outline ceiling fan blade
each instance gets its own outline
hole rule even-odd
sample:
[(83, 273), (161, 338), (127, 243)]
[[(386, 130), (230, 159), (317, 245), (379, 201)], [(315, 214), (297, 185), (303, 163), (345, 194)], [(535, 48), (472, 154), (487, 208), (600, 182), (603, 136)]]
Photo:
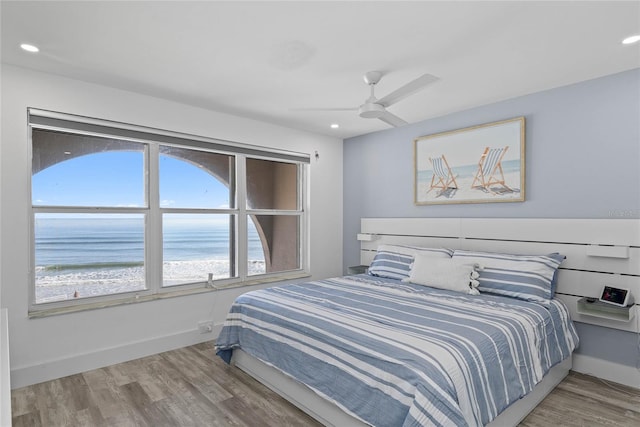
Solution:
[(385, 108), (390, 106), (416, 92), (422, 89), (426, 86), (440, 79), (439, 78), (430, 74), (425, 74), (395, 90), (376, 102), (377, 103), (383, 105)]
[(293, 111), (357, 111), (358, 107), (335, 108), (316, 108), (313, 107), (309, 108), (291, 108), (288, 110)]
[(407, 124), (409, 123), (405, 121), (397, 116), (385, 110), (384, 114), (377, 118), (388, 124), (395, 127), (399, 127)]

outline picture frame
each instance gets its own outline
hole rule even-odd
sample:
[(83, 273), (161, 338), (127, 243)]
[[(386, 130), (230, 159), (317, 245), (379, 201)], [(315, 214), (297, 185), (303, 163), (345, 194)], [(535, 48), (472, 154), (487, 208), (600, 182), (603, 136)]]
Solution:
[(419, 137), (414, 140), (414, 204), (419, 205), (471, 203), (520, 202), (525, 201), (525, 116)]

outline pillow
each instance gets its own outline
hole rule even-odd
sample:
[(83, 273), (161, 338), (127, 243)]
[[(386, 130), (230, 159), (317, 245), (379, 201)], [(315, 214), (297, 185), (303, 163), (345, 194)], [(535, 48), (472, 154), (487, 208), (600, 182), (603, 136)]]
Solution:
[(489, 293), (506, 296), (539, 303), (548, 307), (552, 294), (552, 281), (555, 274), (564, 257), (557, 253), (546, 255), (518, 255), (484, 252), (477, 252), (461, 250), (454, 250), (453, 259), (461, 259), (479, 264), (484, 267), (479, 276), (479, 291)]
[(415, 257), (409, 277), (402, 280), (416, 284), (475, 295), (480, 294), (476, 288), (479, 283), (476, 279), (479, 275), (476, 269), (480, 267), (476, 264), (470, 264), (463, 260), (450, 258), (446, 259), (436, 258), (418, 254)]
[(450, 259), (454, 251), (447, 249), (425, 248), (412, 246), (388, 245), (378, 245), (376, 254), (368, 270), (368, 274), (379, 277), (397, 279), (402, 279), (408, 277), (411, 269), (411, 265), (416, 254), (422, 254), (433, 257)]
[[(551, 284), (551, 298), (554, 298), (557, 289), (558, 275), (558, 270), (556, 269), (553, 276)], [(561, 264), (566, 258), (567, 257), (563, 255), (558, 253), (552, 253), (550, 254), (546, 255), (555, 259)]]

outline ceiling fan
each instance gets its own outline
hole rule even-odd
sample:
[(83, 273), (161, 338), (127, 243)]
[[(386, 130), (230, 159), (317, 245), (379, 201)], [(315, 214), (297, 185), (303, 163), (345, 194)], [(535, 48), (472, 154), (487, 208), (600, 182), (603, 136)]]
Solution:
[(432, 83), (440, 79), (430, 74), (425, 74), (415, 79), (404, 85), (380, 99), (376, 98), (374, 92), (375, 85), (381, 80), (383, 73), (379, 71), (371, 71), (364, 74), (363, 79), (370, 87), (370, 96), (363, 104), (358, 107), (348, 108), (312, 108), (303, 110), (328, 111), (358, 111), (359, 116), (365, 118), (376, 118), (392, 126), (397, 127), (407, 124), (407, 122), (399, 117), (389, 112), (386, 108), (415, 93)]

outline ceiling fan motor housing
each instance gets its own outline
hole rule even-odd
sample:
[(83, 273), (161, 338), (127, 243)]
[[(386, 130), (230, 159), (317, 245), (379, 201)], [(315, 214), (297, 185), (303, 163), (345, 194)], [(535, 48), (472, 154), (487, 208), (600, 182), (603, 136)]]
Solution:
[(360, 117), (367, 118), (378, 118), (382, 116), (386, 111), (382, 105), (374, 103), (365, 103), (360, 106), (358, 111)]

